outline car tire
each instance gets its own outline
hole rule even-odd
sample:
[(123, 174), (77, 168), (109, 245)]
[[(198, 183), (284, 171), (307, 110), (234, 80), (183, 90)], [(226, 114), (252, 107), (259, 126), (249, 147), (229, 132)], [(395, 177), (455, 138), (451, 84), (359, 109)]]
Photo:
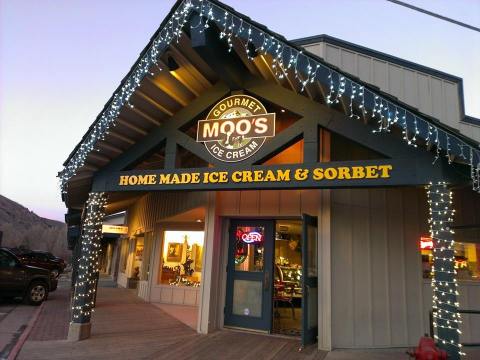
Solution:
[(33, 281), (29, 286), (27, 291), (26, 298), (26, 299), (29, 304), (37, 306), (47, 299), (48, 295), (48, 287), (46, 283), (41, 281)]

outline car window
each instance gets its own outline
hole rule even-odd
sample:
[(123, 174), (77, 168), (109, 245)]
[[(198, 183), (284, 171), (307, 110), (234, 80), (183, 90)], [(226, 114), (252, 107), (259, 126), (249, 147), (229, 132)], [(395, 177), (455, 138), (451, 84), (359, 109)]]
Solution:
[(5, 268), (11, 268), (15, 266), (16, 264), (16, 262), (14, 258), (9, 254), (5, 252), (1, 251), (0, 252), (0, 267)]

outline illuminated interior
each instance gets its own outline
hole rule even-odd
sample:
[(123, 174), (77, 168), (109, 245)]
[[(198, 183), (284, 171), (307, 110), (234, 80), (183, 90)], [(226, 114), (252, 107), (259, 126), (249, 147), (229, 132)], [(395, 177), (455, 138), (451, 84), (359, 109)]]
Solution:
[[(478, 259), (480, 255), (480, 244), (463, 242), (456, 242), (454, 247), (455, 259), (455, 268), (457, 272), (457, 280), (480, 280), (480, 263)], [(420, 243), (420, 247), (422, 258), (423, 278), (432, 278), (431, 270), (433, 263), (433, 244), (430, 237), (421, 237)]]
[(301, 231), (302, 227), (302, 222), (298, 220), (279, 220), (276, 222), (275, 239), (274, 266), (274, 278), (275, 280), (273, 292), (273, 324), (272, 328), (273, 332), (285, 335), (301, 336), (302, 273)]
[(188, 231), (176, 230), (174, 231), (165, 231), (164, 234), (161, 269), (158, 283), (163, 284), (168, 284), (174, 286), (188, 286), (197, 287), (201, 284), (202, 257), (204, 242), (204, 231)]

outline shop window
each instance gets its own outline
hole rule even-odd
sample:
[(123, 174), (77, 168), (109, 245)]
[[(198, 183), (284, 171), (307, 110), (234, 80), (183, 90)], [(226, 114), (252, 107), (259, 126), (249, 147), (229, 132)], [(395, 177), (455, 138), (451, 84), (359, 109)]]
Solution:
[(128, 238), (124, 238), (121, 242), (120, 255), (120, 270), (122, 273), (126, 273), (127, 262), (128, 256), (128, 243), (129, 239)]
[(195, 287), (199, 286), (201, 282), (202, 260), (204, 237), (204, 231), (180, 231), (165, 231), (164, 234), (160, 275), (158, 281), (161, 284), (169, 284), (175, 286), (191, 286)]
[[(463, 242), (456, 242), (454, 250), (455, 252), (455, 268), (457, 272), (457, 280), (480, 280), (480, 263), (479, 259), (480, 255), (480, 244)], [(423, 277), (426, 278), (431, 278), (431, 271), (433, 263), (433, 244), (431, 238), (427, 237), (422, 237), (420, 243), (422, 259)]]

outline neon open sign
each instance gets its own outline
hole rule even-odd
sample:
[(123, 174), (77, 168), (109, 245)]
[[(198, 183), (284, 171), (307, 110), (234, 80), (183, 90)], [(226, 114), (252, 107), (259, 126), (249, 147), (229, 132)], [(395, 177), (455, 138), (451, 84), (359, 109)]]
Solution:
[(241, 237), (243, 242), (247, 243), (248, 244), (262, 242), (263, 238), (262, 234), (261, 234), (258, 232), (252, 231), (254, 232), (244, 233), (243, 233)]
[(431, 237), (421, 237), (420, 246), (421, 249), (424, 250), (432, 250), (433, 248), (433, 242)]

